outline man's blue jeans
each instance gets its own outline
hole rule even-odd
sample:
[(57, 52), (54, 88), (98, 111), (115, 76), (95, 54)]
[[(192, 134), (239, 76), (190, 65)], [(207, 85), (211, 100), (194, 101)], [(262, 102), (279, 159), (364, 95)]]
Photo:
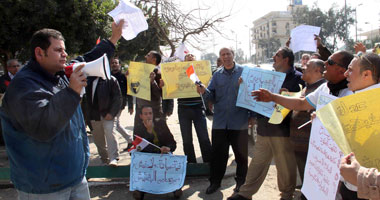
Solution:
[(86, 178), (85, 176), (82, 181), (76, 185), (67, 188), (56, 192), (44, 194), (37, 194), (27, 193), (17, 190), (18, 194), (18, 199), (21, 200), (90, 200), (90, 197), (88, 185)]
[(183, 141), (183, 146), (185, 155), (187, 155), (187, 159), (189, 163), (196, 163), (196, 158), (194, 150), (192, 132), (192, 124), (194, 123), (195, 128), (200, 146), (203, 162), (210, 162), (211, 158), (211, 143), (208, 135), (206, 119), (203, 110), (200, 106), (184, 106), (180, 105), (178, 108), (178, 115), (180, 126), (181, 133)]

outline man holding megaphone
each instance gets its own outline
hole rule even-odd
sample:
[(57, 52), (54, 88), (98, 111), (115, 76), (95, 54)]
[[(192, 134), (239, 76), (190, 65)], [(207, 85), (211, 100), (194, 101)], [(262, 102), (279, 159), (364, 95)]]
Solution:
[[(86, 66), (83, 64), (75, 68), (68, 80), (63, 71), (66, 66), (67, 55), (63, 36), (59, 31), (51, 29), (42, 29), (34, 33), (31, 42), (31, 48), (32, 58), (11, 82), (4, 96), (0, 113), (4, 137), (10, 162), (11, 179), (18, 193), (19, 199), (90, 199), (88, 186), (85, 175), (89, 160), (89, 146), (82, 111), (79, 104), (81, 99), (80, 94), (82, 90), (87, 84), (87, 78), (82, 70)], [(76, 59), (82, 62), (89, 62), (101, 57), (105, 52), (109, 57), (114, 53), (115, 45), (121, 36), (123, 21), (118, 24), (112, 23), (112, 35), (110, 39), (101, 41), (94, 49)]]

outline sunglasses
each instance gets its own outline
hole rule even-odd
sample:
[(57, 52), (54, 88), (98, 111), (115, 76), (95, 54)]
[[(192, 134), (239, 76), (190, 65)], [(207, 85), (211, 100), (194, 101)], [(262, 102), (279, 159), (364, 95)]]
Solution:
[(329, 58), (327, 61), (328, 65), (332, 65), (330, 66), (335, 65), (337, 65), (345, 68), (347, 68), (342, 65), (336, 62)]

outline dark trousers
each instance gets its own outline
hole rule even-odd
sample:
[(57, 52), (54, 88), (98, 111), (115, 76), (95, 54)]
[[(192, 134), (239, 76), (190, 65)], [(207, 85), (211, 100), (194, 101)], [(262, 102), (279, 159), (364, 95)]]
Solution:
[(210, 166), (210, 182), (216, 184), (220, 184), (224, 176), (226, 170), (229, 152), (229, 146), (231, 145), (234, 153), (236, 164), (237, 162), (236, 174), (236, 178), (237, 184), (241, 184), (245, 182), (245, 178), (247, 173), (248, 165), (248, 129), (242, 130), (230, 130), (212, 129), (212, 156)]
[(303, 183), (304, 178), (305, 164), (306, 166), (307, 156), (307, 152), (304, 152), (294, 151), (297, 164), (298, 171), (300, 175), (302, 182)]
[(201, 107), (197, 106), (178, 106), (178, 115), (183, 143), (184, 152), (187, 157), (187, 161), (190, 163), (196, 163), (196, 158), (193, 144), (192, 129), (192, 125), (194, 122), (194, 125), (198, 139), (201, 151), (203, 162), (210, 162), (211, 156), (211, 143), (208, 134), (206, 120), (205, 116)]
[(349, 190), (345, 185), (343, 182), (339, 182), (341, 183), (340, 186), (339, 191), (341, 195), (343, 200), (366, 200), (364, 199), (358, 198), (357, 196), (357, 192)]
[[(304, 181), (304, 174), (307, 158), (307, 152), (295, 151), (295, 156), (297, 164), (298, 171), (300, 175), (302, 182), (303, 185)], [(303, 195), (305, 194), (301, 194), (301, 200), (306, 200), (307, 198)]]

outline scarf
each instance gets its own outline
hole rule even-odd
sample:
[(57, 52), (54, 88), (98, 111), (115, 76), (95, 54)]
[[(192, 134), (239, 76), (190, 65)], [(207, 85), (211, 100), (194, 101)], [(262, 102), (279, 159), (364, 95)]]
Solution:
[(334, 84), (330, 82), (327, 83), (327, 85), (330, 90), (330, 94), (335, 95), (333, 96), (338, 96), (340, 91), (341, 90), (347, 88), (348, 81), (345, 79), (343, 79), (343, 80), (336, 84)]

